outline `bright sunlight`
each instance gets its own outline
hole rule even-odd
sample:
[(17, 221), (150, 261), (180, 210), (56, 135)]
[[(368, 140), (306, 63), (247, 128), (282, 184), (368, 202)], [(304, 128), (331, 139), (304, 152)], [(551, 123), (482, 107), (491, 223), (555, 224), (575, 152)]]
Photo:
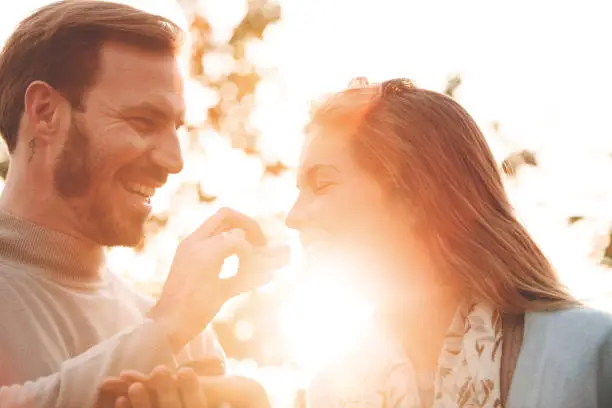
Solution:
[[(111, 248), (108, 253), (108, 267), (144, 294), (158, 296), (179, 242), (220, 207), (228, 206), (256, 218), (272, 241), (291, 241), (283, 221), (295, 198), (295, 175), (310, 101), (345, 86), (352, 77), (365, 76), (374, 81), (399, 76), (413, 78), (420, 87), (442, 92), (452, 78), (458, 78), (455, 98), (471, 113), (482, 128), (498, 162), (526, 148), (537, 157), (537, 164), (523, 164), (504, 181), (516, 212), (577, 297), (612, 311), (612, 159), (612, 122), (609, 118), (612, 60), (605, 55), (612, 32), (604, 2), (591, 2), (593, 7), (576, 7), (572, 2), (485, 2), (440, 0), (418, 1), (381, 0), (374, 2), (308, 0), (119, 0), (169, 17), (190, 33), (180, 58), (185, 68), (186, 126), (178, 132), (186, 166), (153, 197), (153, 216), (146, 228), (146, 241), (141, 248)], [(265, 385), (274, 408), (292, 407), (296, 388), (305, 386), (314, 372), (364, 339), (373, 309), (358, 293), (356, 271), (344, 262), (308, 266), (296, 247), (290, 267), (278, 271), (275, 280), (255, 293), (246, 294), (226, 304), (212, 325), (228, 357), (229, 372), (255, 378)], [(21, 0), (4, 7), (0, 16), (0, 45), (22, 17), (52, 0)], [(0, 192), (9, 158), (0, 146)], [(223, 276), (234, 274), (237, 264), (235, 257), (226, 262)]]
[(306, 370), (307, 375), (311, 375), (323, 366), (342, 353), (347, 352), (357, 346), (367, 328), (372, 312), (372, 308), (345, 285), (330, 277), (323, 276), (318, 279), (314, 279), (299, 288), (295, 296), (283, 311), (282, 327), (285, 337), (289, 343), (289, 349), (299, 366)]

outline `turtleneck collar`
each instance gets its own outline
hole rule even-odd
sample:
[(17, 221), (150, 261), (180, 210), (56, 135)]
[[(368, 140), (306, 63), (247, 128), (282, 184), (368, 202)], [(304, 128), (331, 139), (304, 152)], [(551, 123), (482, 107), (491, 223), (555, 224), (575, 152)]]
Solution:
[(49, 272), (51, 277), (67, 283), (82, 284), (94, 284), (103, 282), (105, 262), (104, 247), (81, 240), (61, 232), (45, 228), (39, 225), (18, 217), (4, 210), (0, 210), (0, 257), (18, 263), (31, 266)]

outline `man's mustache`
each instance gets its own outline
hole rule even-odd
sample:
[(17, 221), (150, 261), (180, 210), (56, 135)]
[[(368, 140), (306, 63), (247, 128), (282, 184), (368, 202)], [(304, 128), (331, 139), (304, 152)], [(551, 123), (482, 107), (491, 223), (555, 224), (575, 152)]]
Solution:
[(139, 179), (147, 180), (157, 185), (164, 185), (167, 181), (169, 174), (166, 170), (159, 166), (150, 165), (145, 167), (131, 168), (127, 171), (127, 173), (135, 176)]

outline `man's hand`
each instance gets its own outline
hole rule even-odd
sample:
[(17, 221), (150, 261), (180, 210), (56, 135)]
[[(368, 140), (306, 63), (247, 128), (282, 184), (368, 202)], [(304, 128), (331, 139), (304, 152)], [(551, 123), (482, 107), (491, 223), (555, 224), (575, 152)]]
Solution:
[(207, 407), (205, 395), (199, 383), (198, 375), (190, 368), (181, 368), (174, 377), (166, 367), (160, 366), (153, 371), (149, 377), (137, 372), (127, 371), (122, 373), (120, 378), (110, 378), (105, 380), (101, 387), (101, 392), (116, 398), (114, 408), (203, 408)]
[(100, 391), (106, 401), (115, 399), (115, 408), (188, 408), (217, 407), (227, 403), (233, 408), (271, 408), (265, 389), (255, 381), (247, 378), (235, 376), (209, 377), (198, 377), (193, 370), (186, 368), (179, 369), (176, 376), (172, 376), (166, 367), (158, 367), (149, 375), (131, 371), (125, 371), (118, 377), (107, 378), (100, 387)]
[[(164, 286), (158, 302), (151, 312), (151, 318), (157, 322), (167, 335), (175, 352), (180, 351), (187, 343), (207, 326), (225, 302), (235, 296), (253, 289), (271, 279), (273, 269), (280, 267), (288, 262), (288, 250), (284, 248), (271, 249), (266, 247), (267, 241), (257, 221), (230, 209), (222, 209), (206, 221), (179, 245), (169, 274)], [(219, 276), (224, 260), (233, 255), (238, 255), (240, 263), (239, 272), (233, 278), (221, 279)]]

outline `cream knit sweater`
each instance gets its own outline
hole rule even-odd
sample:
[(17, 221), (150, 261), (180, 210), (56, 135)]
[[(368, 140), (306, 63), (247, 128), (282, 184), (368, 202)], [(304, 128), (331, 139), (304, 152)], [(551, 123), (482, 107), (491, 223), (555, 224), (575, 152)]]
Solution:
[(184, 361), (212, 356), (225, 357), (212, 332), (207, 331), (187, 346), (179, 356), (174, 356), (166, 339), (154, 322), (144, 317), (153, 301), (136, 293), (105, 268), (104, 249), (18, 218), (0, 210), (0, 408), (73, 408), (86, 408), (94, 406), (98, 395), (98, 386), (105, 377), (117, 375), (124, 369), (133, 369), (147, 373), (160, 364), (172, 366)]

